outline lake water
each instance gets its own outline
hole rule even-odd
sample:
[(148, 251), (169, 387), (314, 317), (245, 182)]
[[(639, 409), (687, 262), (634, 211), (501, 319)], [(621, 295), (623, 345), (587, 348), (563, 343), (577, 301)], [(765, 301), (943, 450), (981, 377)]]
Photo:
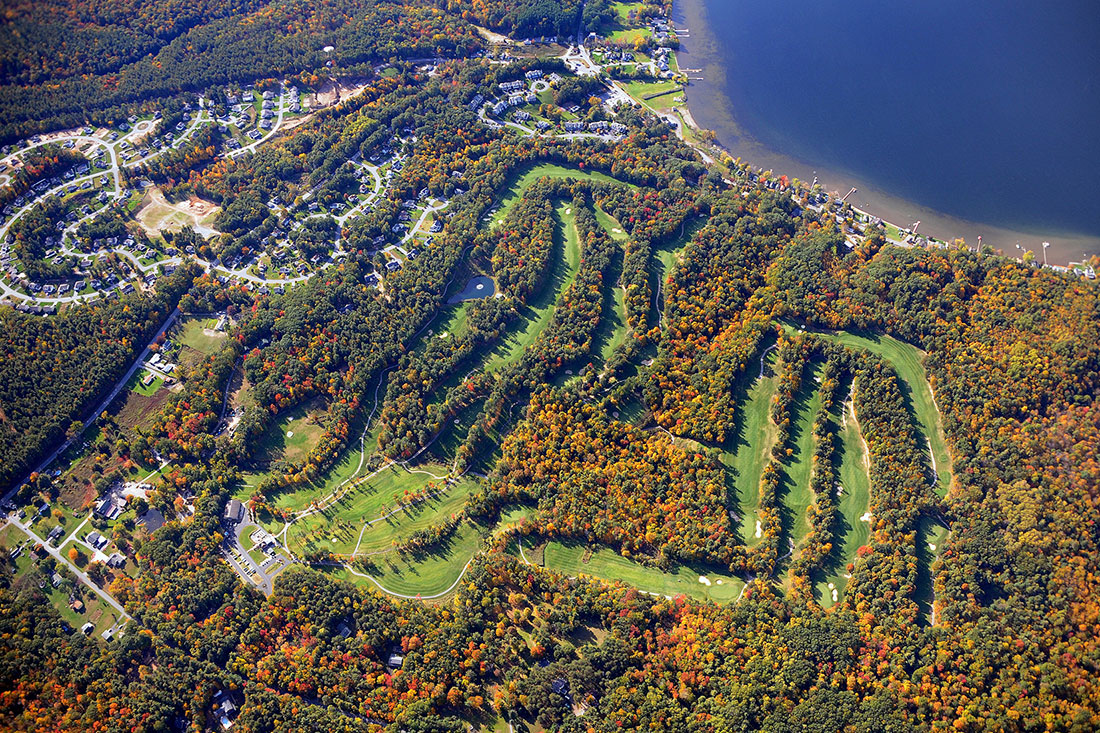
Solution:
[(811, 181), (815, 173), (826, 188), (844, 193), (854, 185), (853, 203), (905, 226), (921, 220), (920, 231), (943, 238), (962, 236), (972, 245), (981, 233), (985, 242), (1017, 255), (1016, 244), (1033, 249), (1044, 240), (1051, 240), (1050, 261), (1080, 260), (1083, 253), (1100, 253), (1100, 4), (1094, 0), (1052, 0), (1048, 2), (927, 0), (848, 0), (842, 3), (813, 0), (677, 0), (674, 17), (678, 28), (687, 28), (679, 63), (692, 79), (687, 100), (698, 125), (715, 131), (724, 147), (750, 163)]

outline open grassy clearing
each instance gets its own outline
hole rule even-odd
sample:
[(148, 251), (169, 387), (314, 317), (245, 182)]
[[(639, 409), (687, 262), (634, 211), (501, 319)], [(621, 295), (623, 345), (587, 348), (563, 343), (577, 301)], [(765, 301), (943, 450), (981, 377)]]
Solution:
[(842, 599), (849, 580), (848, 564), (855, 562), (857, 549), (867, 543), (870, 524), (865, 518), (870, 505), (869, 459), (851, 401), (846, 401), (842, 406), (838, 433), (839, 443), (839, 482), (842, 490), (839, 499), (839, 516), (834, 531), (833, 551), (827, 561), (825, 572), (815, 585), (817, 600), (826, 609)]
[(531, 521), (537, 513), (534, 507), (520, 505), (510, 507), (502, 511), (494, 531), (503, 531), (519, 525), (525, 521)]
[(636, 13), (643, 7), (643, 3), (631, 2), (615, 2), (611, 8), (616, 15), (611, 22), (603, 24), (599, 30), (600, 34), (606, 36), (611, 42), (618, 43), (622, 42), (632, 43), (638, 38), (647, 38), (652, 35), (651, 31), (645, 27), (637, 20), (630, 17), (632, 11)]
[(524, 193), (535, 181), (545, 177), (559, 179), (591, 180), (622, 185), (634, 188), (634, 186), (597, 171), (589, 171), (552, 164), (539, 164), (512, 175), (501, 189), (500, 196), (500, 205), (493, 210), (490, 228), (494, 228), (502, 223), (510, 211), (520, 199)]
[(408, 508), (402, 512), (379, 522), (375, 522), (363, 531), (357, 554), (364, 555), (371, 555), (389, 550), (395, 545), (407, 541), (412, 534), (444, 521), (461, 511), (472, 489), (476, 486), (475, 482), (463, 479), (457, 486), (438, 497), (426, 500)]
[[(339, 487), (357, 476), (357, 472), (365, 472), (366, 459), (374, 451), (381, 428), (377, 410), (374, 415), (374, 421), (369, 430), (363, 435), (363, 423), (356, 421), (349, 432), (350, 437), (337, 462), (316, 480), (270, 497), (274, 506), (291, 511), (303, 510), (312, 501), (329, 495)], [(243, 474), (244, 484), (234, 495), (243, 500), (249, 497), (262, 476), (258, 474)], [(385, 374), (381, 383), (375, 383), (379, 400), (385, 393)], [(370, 408), (364, 408), (360, 417), (365, 420), (371, 413)], [(244, 398), (251, 398), (246, 386), (240, 391)], [(375, 393), (371, 392), (370, 399), (372, 405)], [(359, 438), (362, 434), (362, 448)]]
[[(625, 292), (619, 283), (622, 265), (621, 258), (617, 256), (606, 274), (600, 326), (593, 340), (593, 350), (599, 357), (600, 361), (605, 363), (619, 346), (625, 342), (628, 334), (626, 314)], [(619, 242), (625, 241), (628, 237), (617, 220), (596, 205), (593, 209), (597, 221), (612, 239)]]
[[(472, 479), (462, 479), (448, 487), (428, 473), (390, 466), (368, 479), (360, 482), (336, 503), (321, 512), (303, 518), (293, 524), (287, 532), (287, 543), (291, 552), (326, 551), (349, 556), (355, 551), (362, 531), (363, 543), (359, 552), (374, 552), (391, 548), (394, 540), (401, 540), (412, 532), (443, 520), (459, 510), (476, 484)], [(404, 508), (388, 518), (375, 521), (400, 508), (396, 499), (425, 489), (431, 482), (440, 495)], [(426, 469), (435, 475), (446, 475), (446, 467), (430, 466)], [(362, 529), (367, 522), (375, 522), (368, 529)]]
[(559, 296), (574, 280), (580, 265), (580, 240), (570, 203), (562, 202), (555, 207), (556, 233), (552, 256), (552, 269), (542, 290), (524, 311), (522, 324), (518, 329), (514, 329), (499, 342), (492, 355), (483, 365), (485, 371), (492, 372), (520, 358), (524, 350), (531, 345), (542, 331), (549, 325)]
[[(602, 313), (600, 326), (593, 340), (594, 350), (602, 363), (606, 363), (616, 349), (620, 347), (627, 339), (628, 332), (624, 289), (617, 285), (604, 288)], [(618, 274), (618, 268), (612, 268), (612, 277), (608, 279), (614, 281)]]
[(194, 350), (208, 356), (217, 353), (225, 342), (227, 335), (223, 332), (213, 331), (213, 324), (216, 319), (189, 317), (184, 319), (174, 327), (170, 338), (183, 346)]
[[(111, 404), (108, 409), (122, 429), (129, 432), (138, 427), (149, 427), (153, 419), (166, 402), (171, 394), (169, 389), (158, 390), (152, 395), (142, 394), (132, 388), (120, 391), (119, 395)], [(141, 378), (139, 372), (135, 379)]]
[[(644, 107), (659, 112), (675, 111), (687, 104), (683, 91), (683, 87), (679, 83), (666, 81), (658, 82), (633, 81), (629, 82), (624, 81), (619, 83), (628, 95)], [(691, 131), (690, 126), (682, 126), (686, 135)]]
[(387, 590), (397, 594), (430, 596), (444, 592), (453, 585), (469, 562), (481, 547), (483, 529), (468, 522), (463, 522), (452, 535), (431, 551), (423, 553), (415, 557), (404, 558), (393, 552), (373, 557), (373, 566), (370, 574)]
[(259, 439), (254, 454), (257, 458), (254, 470), (248, 473), (263, 475), (270, 471), (273, 465), (279, 461), (298, 462), (304, 459), (319, 441), (324, 431), (321, 421), (326, 411), (323, 402), (318, 399), (314, 399), (293, 408), (279, 415)]
[(468, 330), (468, 312), (473, 301), (465, 301), (457, 304), (443, 306), (440, 310), (438, 319), (431, 329), (432, 333), (429, 338), (440, 338), (447, 337), (458, 338), (464, 336)]
[(727, 471), (727, 492), (731, 484), (737, 500), (732, 502), (741, 518), (739, 525), (742, 540), (749, 546), (757, 545), (761, 538), (757, 534), (757, 514), (760, 499), (759, 490), (761, 479), (777, 437), (777, 429), (770, 416), (770, 407), (779, 382), (775, 369), (778, 353), (772, 349), (764, 359), (765, 368), (763, 376), (755, 380), (747, 390), (744, 401), (738, 412), (738, 433), (728, 448), (721, 453), (720, 458)]
[(682, 594), (702, 601), (729, 602), (738, 598), (745, 583), (740, 578), (708, 569), (679, 565), (667, 572), (626, 558), (609, 548), (601, 547), (591, 551), (583, 544), (552, 541), (546, 544), (543, 554), (543, 563), (546, 568), (572, 576), (589, 576), (608, 581), (619, 581), (651, 594), (673, 597)]
[(809, 525), (807, 511), (815, 499), (810, 487), (815, 446), (813, 435), (813, 424), (821, 409), (821, 395), (817, 385), (823, 373), (822, 365), (814, 364), (809, 368), (792, 406), (791, 425), (791, 435), (787, 446), (792, 452), (785, 464), (785, 479), (781, 491), (783, 526), (796, 548), (809, 533)]
[(939, 520), (923, 515), (919, 521), (916, 536), (917, 578), (915, 596), (922, 613), (923, 623), (934, 623), (933, 607), (935, 602), (932, 568), (933, 563), (943, 552), (950, 533), (949, 528)]
[(371, 562), (366, 568), (358, 567), (357, 573), (368, 574), (375, 580), (350, 572), (344, 567), (321, 566), (316, 569), (331, 577), (349, 582), (365, 589), (380, 591), (379, 584), (385, 592), (409, 596), (433, 596), (444, 592), (458, 580), (463, 570), (480, 548), (483, 529), (468, 522), (463, 522), (450, 537), (435, 550), (415, 557), (404, 558), (394, 551), (370, 558)]
[(683, 88), (678, 82), (664, 81), (657, 82), (635, 81), (622, 82), (622, 84), (627, 93), (639, 101), (645, 102), (649, 99), (679, 91)]
[(942, 496), (946, 494), (952, 480), (952, 462), (947, 448), (941, 419), (923, 363), (924, 354), (916, 347), (886, 335), (867, 333), (860, 334), (844, 331), (840, 332), (822, 332), (817, 335), (836, 341), (850, 348), (866, 350), (883, 358), (893, 366), (902, 381), (902, 389), (918, 427), (927, 439), (938, 480), (935, 489)]
[(480, 398), (461, 411), (447, 422), (426, 452), (431, 459), (448, 466), (452, 466), (456, 458), (458, 450), (463, 443), (471, 426), (484, 406), (485, 400)]
[(138, 369), (127, 384), (130, 391), (142, 396), (151, 397), (163, 386), (163, 378), (152, 374), (153, 379), (146, 384), (146, 380), (151, 373), (144, 369)]
[(601, 226), (614, 240), (619, 242), (626, 241), (629, 237), (618, 220), (606, 212), (600, 206), (594, 206), (594, 213), (597, 221)]

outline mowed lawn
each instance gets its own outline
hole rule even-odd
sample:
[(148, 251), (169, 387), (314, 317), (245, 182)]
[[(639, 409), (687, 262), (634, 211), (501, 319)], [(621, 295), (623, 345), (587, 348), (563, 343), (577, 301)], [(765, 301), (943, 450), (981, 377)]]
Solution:
[[(82, 612), (74, 611), (69, 604), (68, 582), (55, 589), (47, 582), (41, 591), (61, 617), (75, 630), (79, 630), (85, 623), (92, 622), (95, 627), (91, 634), (94, 639), (118, 620), (117, 612), (92, 591), (71, 576), (66, 566), (61, 576), (69, 579), (74, 589), (79, 593), (84, 606)], [(16, 583), (25, 582), (30, 586), (48, 578), (49, 573), (41, 560), (36, 567), (29, 554), (34, 545), (29, 538), (15, 527), (10, 525), (0, 529), (0, 550), (6, 554), (20, 544), (24, 546), (24, 551), (14, 562), (14, 574), (17, 578)], [(66, 532), (71, 531), (73, 525), (71, 521), (66, 524)], [(62, 553), (66, 555), (71, 544), (61, 548)], [(88, 548), (80, 547), (86, 556), (90, 555)]]
[(635, 188), (634, 184), (629, 184), (598, 171), (589, 171), (552, 164), (539, 164), (521, 172), (516, 173), (505, 183), (500, 193), (501, 204), (493, 211), (490, 229), (502, 224), (508, 214), (529, 187), (536, 181), (543, 178), (586, 180), (614, 183)]
[[(625, 291), (619, 286), (605, 287), (600, 327), (592, 340), (600, 362), (606, 363), (616, 349), (626, 341), (628, 333), (625, 306)], [(617, 268), (610, 268), (613, 273), (617, 275)]]
[(817, 598), (822, 606), (827, 608), (843, 598), (849, 578), (847, 564), (855, 562), (857, 549), (868, 542), (870, 523), (862, 519), (870, 509), (870, 482), (868, 470), (869, 459), (853, 409), (851, 401), (846, 401), (841, 408), (843, 412), (838, 433), (839, 459), (839, 479), (841, 490), (838, 504), (840, 516), (834, 539), (834, 549), (829, 559), (825, 575), (816, 585)]
[(578, 543), (564, 543), (551, 540), (544, 549), (544, 564), (546, 568), (572, 576), (588, 576), (607, 581), (618, 581), (652, 594), (673, 597), (682, 594), (703, 601), (730, 602), (740, 595), (744, 582), (735, 576), (678, 564), (673, 571), (666, 572), (640, 563), (624, 557), (610, 548), (603, 547), (593, 550), (585, 563), (586, 547)]
[(350, 582), (364, 588), (377, 590), (393, 595), (427, 598), (443, 594), (453, 587), (467, 565), (481, 547), (482, 529), (468, 522), (463, 522), (449, 538), (434, 552), (426, 553), (415, 558), (403, 558), (395, 551), (371, 557), (368, 568), (359, 567), (355, 574), (342, 567), (317, 567), (323, 572), (332, 577)]
[(851, 348), (867, 350), (881, 357), (890, 363), (908, 388), (908, 396), (919, 428), (928, 441), (939, 480), (935, 488), (939, 495), (945, 495), (951, 483), (952, 463), (946, 444), (940, 413), (936, 405), (924, 366), (924, 354), (916, 347), (886, 335), (867, 333), (838, 332), (817, 334), (833, 340)]
[[(626, 316), (625, 291), (619, 284), (621, 273), (621, 259), (617, 258), (606, 274), (600, 327), (594, 338), (594, 351), (597, 351), (601, 362), (606, 363), (615, 350), (626, 341), (628, 333)], [(628, 237), (617, 220), (596, 205), (593, 210), (598, 223), (615, 242), (624, 242)]]
[(736, 448), (721, 453), (721, 461), (732, 475), (732, 484), (736, 492), (736, 511), (741, 515), (740, 530), (742, 539), (749, 547), (758, 544), (761, 538), (756, 536), (757, 513), (760, 499), (759, 488), (764, 469), (768, 462), (777, 437), (777, 429), (770, 416), (770, 409), (779, 381), (774, 369), (777, 353), (774, 349), (764, 358), (768, 369), (763, 377), (756, 380), (748, 390), (745, 402), (739, 408), (740, 414), (741, 435), (735, 438)]
[(228, 336), (223, 332), (219, 332), (212, 330), (217, 320), (207, 317), (189, 317), (174, 329), (172, 338), (183, 346), (193, 349), (206, 355), (212, 355), (218, 352)]
[(510, 331), (483, 366), (485, 371), (492, 372), (518, 359), (526, 348), (531, 345), (542, 331), (549, 325), (559, 296), (575, 279), (580, 263), (580, 239), (570, 203), (560, 202), (554, 210), (557, 232), (552, 255), (552, 269), (542, 290), (523, 312), (523, 319), (519, 327)]
[(598, 206), (594, 206), (594, 213), (598, 222), (605, 231), (611, 236), (613, 240), (620, 242), (627, 240), (629, 237), (618, 220)]
[(259, 439), (254, 454), (257, 464), (255, 470), (247, 473), (244, 481), (251, 485), (266, 477), (273, 463), (280, 460), (297, 463), (305, 459), (324, 433), (324, 427), (319, 423), (326, 411), (322, 399), (313, 399), (280, 414)]
[[(789, 446), (794, 451), (785, 465), (786, 482), (782, 495), (782, 502), (789, 520), (784, 522), (784, 526), (789, 529), (791, 540), (797, 548), (809, 532), (809, 524), (807, 512), (815, 497), (810, 487), (815, 446), (813, 435), (813, 424), (821, 410), (821, 397), (818, 381), (823, 373), (821, 364), (810, 364), (807, 369), (792, 408), (794, 413), (791, 417), (792, 430)], [(786, 548), (781, 548), (781, 554), (785, 553)]]
[(163, 385), (163, 379), (155, 375), (151, 382), (145, 385), (144, 380), (151, 373), (144, 369), (138, 369), (131, 378), (127, 385), (130, 390), (135, 393), (147, 397), (152, 397)]
[(414, 533), (445, 521), (462, 510), (471, 491), (477, 484), (464, 478), (459, 483), (445, 491), (440, 495), (407, 507), (399, 513), (380, 521), (375, 521), (362, 531), (362, 537), (358, 544), (356, 555), (370, 555), (391, 549), (395, 543), (400, 544), (407, 540)]
[(918, 524), (918, 530), (916, 535), (918, 568), (916, 590), (916, 599), (926, 621), (931, 621), (933, 605), (935, 601), (934, 582), (931, 569), (934, 562), (943, 552), (950, 533), (949, 528), (939, 521), (927, 516), (922, 516)]
[[(359, 549), (360, 553), (373, 552), (392, 548), (394, 540), (404, 539), (412, 532), (443, 520), (459, 510), (476, 483), (469, 479), (462, 479), (450, 487), (426, 473), (391, 466), (360, 482), (333, 505), (318, 513), (303, 518), (292, 524), (287, 534), (288, 547), (294, 552), (326, 551), (349, 556), (355, 551), (362, 532), (363, 542)], [(398, 508), (396, 498), (425, 489), (430, 483), (437, 487), (441, 495), (405, 508), (387, 519), (379, 519)], [(435, 475), (444, 475), (446, 468), (430, 466)], [(374, 523), (365, 529), (367, 522)]]

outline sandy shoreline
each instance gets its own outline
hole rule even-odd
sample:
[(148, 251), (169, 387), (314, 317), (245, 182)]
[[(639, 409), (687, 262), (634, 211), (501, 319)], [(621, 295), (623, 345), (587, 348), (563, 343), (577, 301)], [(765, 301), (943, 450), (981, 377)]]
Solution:
[(730, 101), (720, 90), (728, 71), (717, 57), (718, 41), (708, 27), (702, 0), (676, 0), (673, 15), (674, 26), (690, 31), (677, 54), (679, 64), (693, 68), (692, 81), (686, 88), (684, 118), (693, 128), (714, 130), (722, 150), (750, 165), (810, 182), (816, 177), (826, 191), (842, 196), (854, 187), (858, 190), (848, 200), (857, 208), (903, 228), (920, 221), (919, 233), (948, 241), (961, 238), (973, 248), (981, 235), (983, 245), (990, 245), (1005, 255), (1020, 258), (1026, 250), (1034, 251), (1038, 262), (1042, 261), (1042, 241), (1051, 242), (1047, 254), (1049, 263), (1062, 265), (1083, 261), (1091, 254), (1100, 254), (1100, 237), (1049, 230), (1022, 230), (971, 220), (945, 213), (895, 195), (870, 185), (856, 174), (823, 168), (767, 147), (747, 134), (734, 115)]

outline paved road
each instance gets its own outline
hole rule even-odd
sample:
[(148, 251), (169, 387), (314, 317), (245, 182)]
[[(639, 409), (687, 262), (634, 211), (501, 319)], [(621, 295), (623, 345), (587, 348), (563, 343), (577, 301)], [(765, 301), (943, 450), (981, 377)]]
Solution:
[[(253, 520), (246, 510), (246, 515), (244, 519), (228, 532), (223, 548), (223, 555), (235, 570), (247, 584), (257, 586), (266, 595), (270, 595), (273, 591), (274, 576), (293, 563), (293, 559), (286, 557), (281, 551), (274, 554), (275, 562), (269, 571), (265, 571), (261, 565), (267, 565), (266, 561), (259, 565), (249, 556), (240, 539), (242, 535), (263, 528)], [(236, 560), (231, 548), (236, 550), (243, 559), (246, 567)], [(260, 578), (261, 582), (257, 585), (253, 579), (253, 575)]]
[(19, 529), (33, 541), (39, 544), (59, 563), (67, 567), (74, 576), (91, 589), (103, 600), (110, 605), (123, 617), (128, 620), (133, 620), (121, 604), (108, 593), (95, 584), (90, 577), (74, 565), (55, 548), (32, 531), (28, 526), (12, 517), (8, 517), (8, 522)]
[[(83, 423), (83, 431), (88, 428), (110, 404), (114, 400), (151, 352), (151, 345), (159, 339), (168, 330), (178, 317), (180, 312), (177, 308), (171, 313), (153, 338), (123, 376)], [(81, 439), (79, 434), (75, 438), (67, 440), (36, 466), (31, 473), (41, 473), (76, 440)], [(8, 500), (30, 479), (30, 473), (4, 494), (3, 500)]]

